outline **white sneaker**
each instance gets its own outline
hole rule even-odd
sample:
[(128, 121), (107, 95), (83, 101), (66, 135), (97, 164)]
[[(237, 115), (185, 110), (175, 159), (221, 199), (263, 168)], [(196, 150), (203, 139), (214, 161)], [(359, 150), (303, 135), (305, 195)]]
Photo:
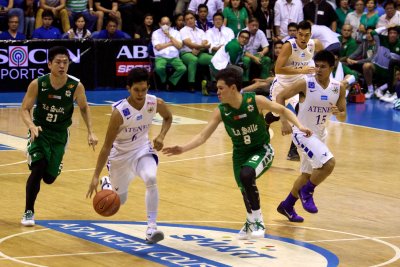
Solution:
[(398, 98), (396, 93), (393, 94), (383, 100), (384, 101), (388, 103), (394, 103), (394, 100), (395, 102)]
[(257, 218), (253, 224), (252, 223), (252, 228), (253, 228), (251, 233), (251, 237), (254, 238), (263, 238), (265, 234), (265, 226), (262, 220), (258, 221)]
[(149, 244), (154, 244), (164, 239), (164, 234), (162, 231), (158, 230), (156, 224), (150, 224), (147, 229), (146, 234), (146, 243)]
[(33, 226), (35, 225), (34, 214), (31, 210), (27, 210), (24, 214), (21, 220), (21, 224), (24, 226), (28, 227)]
[(252, 233), (251, 225), (254, 224), (247, 219), (242, 228), (239, 232), (238, 240), (246, 240), (251, 238), (251, 231)]
[(365, 93), (365, 97), (366, 99), (370, 99), (372, 97), (373, 93), (372, 91), (367, 91), (369, 92)]
[(105, 190), (104, 189), (108, 190), (112, 190), (112, 187), (110, 179), (108, 176), (103, 176), (100, 180), (101, 190)]
[(387, 99), (391, 97), (392, 95), (389, 91), (385, 91), (387, 92), (379, 99), (382, 101), (383, 101), (387, 102)]
[(382, 90), (378, 89), (374, 91), (376, 92), (374, 93), (377, 98), (379, 99), (383, 97), (384, 95)]

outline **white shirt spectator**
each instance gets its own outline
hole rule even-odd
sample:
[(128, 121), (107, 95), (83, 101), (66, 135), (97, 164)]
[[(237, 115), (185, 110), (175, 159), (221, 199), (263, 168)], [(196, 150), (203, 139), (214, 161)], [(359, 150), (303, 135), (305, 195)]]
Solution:
[(346, 16), (345, 23), (343, 24), (350, 24), (352, 27), (352, 37), (358, 41), (362, 41), (358, 38), (358, 32), (361, 16), (365, 13), (359, 14), (354, 11), (349, 13)]
[[(400, 26), (400, 11), (396, 11), (392, 18), (388, 19), (386, 14), (384, 14), (381, 16), (380, 16), (376, 26), (376, 28), (385, 27), (389, 26), (390, 25), (395, 25)], [(382, 33), (384, 35), (388, 35), (387, 30)]]
[(297, 23), (302, 22), (304, 18), (302, 2), (299, 0), (277, 0), (275, 4), (274, 11), (275, 15), (274, 20), (274, 25), (280, 28), (280, 36), (283, 37), (287, 36), (288, 32), (287, 28), (289, 23), (293, 22)]
[[(180, 30), (180, 32), (182, 40), (190, 39), (192, 43), (197, 43), (195, 44), (201, 45), (202, 41), (207, 39), (204, 31), (195, 27), (194, 29), (190, 27), (186, 26)], [(184, 44), (180, 52), (190, 52), (193, 50)]]
[(223, 26), (219, 29), (215, 27), (211, 28), (206, 31), (206, 37), (208, 41), (211, 45), (208, 52), (212, 53), (212, 48), (225, 45), (231, 40), (234, 38), (234, 32), (230, 28), (223, 25), (221, 25)]
[(326, 48), (331, 45), (335, 43), (340, 43), (338, 37), (340, 34), (333, 32), (329, 27), (322, 25), (312, 25), (311, 36), (312, 39), (318, 39), (322, 44), (324, 48)]
[[(163, 44), (168, 43), (172, 40), (171, 39), (165, 35), (161, 28), (153, 32), (152, 37), (152, 43), (155, 57), (170, 58), (168, 59), (173, 58), (179, 57), (179, 50), (174, 46), (173, 45), (160, 50), (155, 49), (155, 47), (159, 44)], [(181, 43), (182, 43), (182, 41), (180, 33), (176, 30), (170, 27), (169, 31), (169, 35), (174, 38)]]
[[(219, 10), (221, 10), (221, 13), (224, 7), (223, 2), (219, 0), (208, 0), (207, 4), (208, 10), (208, 14), (207, 19), (209, 22), (213, 22), (213, 15)], [(188, 10), (192, 11), (197, 14), (199, 4), (203, 4), (207, 1), (205, 0), (191, 0), (189, 6), (188, 5)]]
[[(250, 38), (248, 44), (244, 47), (244, 51), (246, 51), (254, 55), (255, 54), (257, 53), (259, 48), (264, 48), (268, 46), (269, 46), (269, 44), (265, 34), (264, 33), (264, 32), (259, 29), (258, 29), (255, 35), (250, 35)], [(242, 30), (246, 30), (249, 31), (248, 27)]]

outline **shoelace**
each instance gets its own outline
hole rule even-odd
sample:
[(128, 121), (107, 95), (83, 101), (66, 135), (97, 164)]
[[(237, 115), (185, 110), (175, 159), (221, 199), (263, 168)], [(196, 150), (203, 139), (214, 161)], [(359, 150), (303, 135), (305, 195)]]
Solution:
[(266, 230), (265, 229), (265, 228), (262, 224), (262, 223), (258, 221), (254, 221), (256, 222), (252, 224), (255, 224), (257, 230), (260, 229)]

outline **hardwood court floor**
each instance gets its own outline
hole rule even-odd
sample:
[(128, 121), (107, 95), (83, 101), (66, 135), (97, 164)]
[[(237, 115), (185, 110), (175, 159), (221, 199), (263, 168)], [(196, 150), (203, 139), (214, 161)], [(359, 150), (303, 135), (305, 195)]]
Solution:
[[(337, 164), (333, 174), (315, 191), (315, 199), (320, 211), (315, 215), (307, 214), (298, 202), (296, 207), (299, 214), (305, 217), (305, 222), (300, 224), (290, 223), (281, 215), (276, 212), (276, 207), (287, 195), (298, 172), (298, 163), (285, 160), (290, 139), (279, 134), (279, 123), (272, 126), (275, 133), (272, 143), (276, 153), (273, 166), (258, 182), (264, 218), (268, 234), (309, 242), (326, 249), (337, 255), (341, 266), (400, 266), (400, 196), (399, 133), (385, 131), (331, 122), (328, 144), (336, 158)], [(241, 195), (234, 182), (231, 166), (231, 144), (221, 124), (206, 144), (183, 155), (170, 158), (160, 154), (158, 181), (160, 195), (159, 220), (168, 222), (185, 221), (191, 224), (240, 229), (245, 219), (245, 214)], [(0, 266), (117, 266), (161, 266), (155, 263), (90, 242), (38, 226), (31, 228), (21, 227), (19, 223), (25, 204), (25, 185), (28, 174), (24, 152), (16, 150), (9, 150), (0, 152)], [(100, 144), (94, 153), (87, 145), (85, 125), (77, 109), (74, 115), (71, 130), (71, 141), (64, 160), (64, 169), (62, 174), (52, 186), (42, 184), (36, 207), (36, 220), (102, 220), (92, 209), (91, 202), (85, 196), (109, 120), (110, 106), (91, 107), (95, 132), (99, 138)], [(140, 179), (135, 179), (129, 190), (128, 201), (115, 216), (104, 219), (119, 221), (145, 221), (144, 186)], [(18, 109), (0, 109), (0, 121), (1, 133), (24, 138), (26, 129), (18, 115)], [(171, 106), (174, 115), (200, 120), (207, 121), (216, 104), (178, 105)], [(170, 130), (165, 140), (165, 145), (181, 144), (187, 141), (202, 128), (205, 124), (175, 124)], [(154, 125), (151, 131), (151, 137), (159, 132), (160, 126)], [(307, 266), (306, 262), (298, 266)]]

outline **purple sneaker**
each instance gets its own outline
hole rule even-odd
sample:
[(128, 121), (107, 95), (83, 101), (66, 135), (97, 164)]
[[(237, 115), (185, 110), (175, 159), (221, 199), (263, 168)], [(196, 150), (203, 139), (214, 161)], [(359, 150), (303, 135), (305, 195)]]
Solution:
[(304, 221), (303, 217), (299, 216), (296, 212), (294, 208), (294, 207), (289, 208), (285, 207), (284, 202), (281, 202), (279, 206), (277, 207), (277, 211), (288, 218), (290, 222), (302, 222)]
[(315, 204), (313, 198), (313, 192), (307, 193), (305, 193), (302, 189), (298, 191), (299, 197), (299, 198), (301, 201), (303, 207), (307, 212), (312, 213), (317, 213), (318, 211), (318, 209)]

